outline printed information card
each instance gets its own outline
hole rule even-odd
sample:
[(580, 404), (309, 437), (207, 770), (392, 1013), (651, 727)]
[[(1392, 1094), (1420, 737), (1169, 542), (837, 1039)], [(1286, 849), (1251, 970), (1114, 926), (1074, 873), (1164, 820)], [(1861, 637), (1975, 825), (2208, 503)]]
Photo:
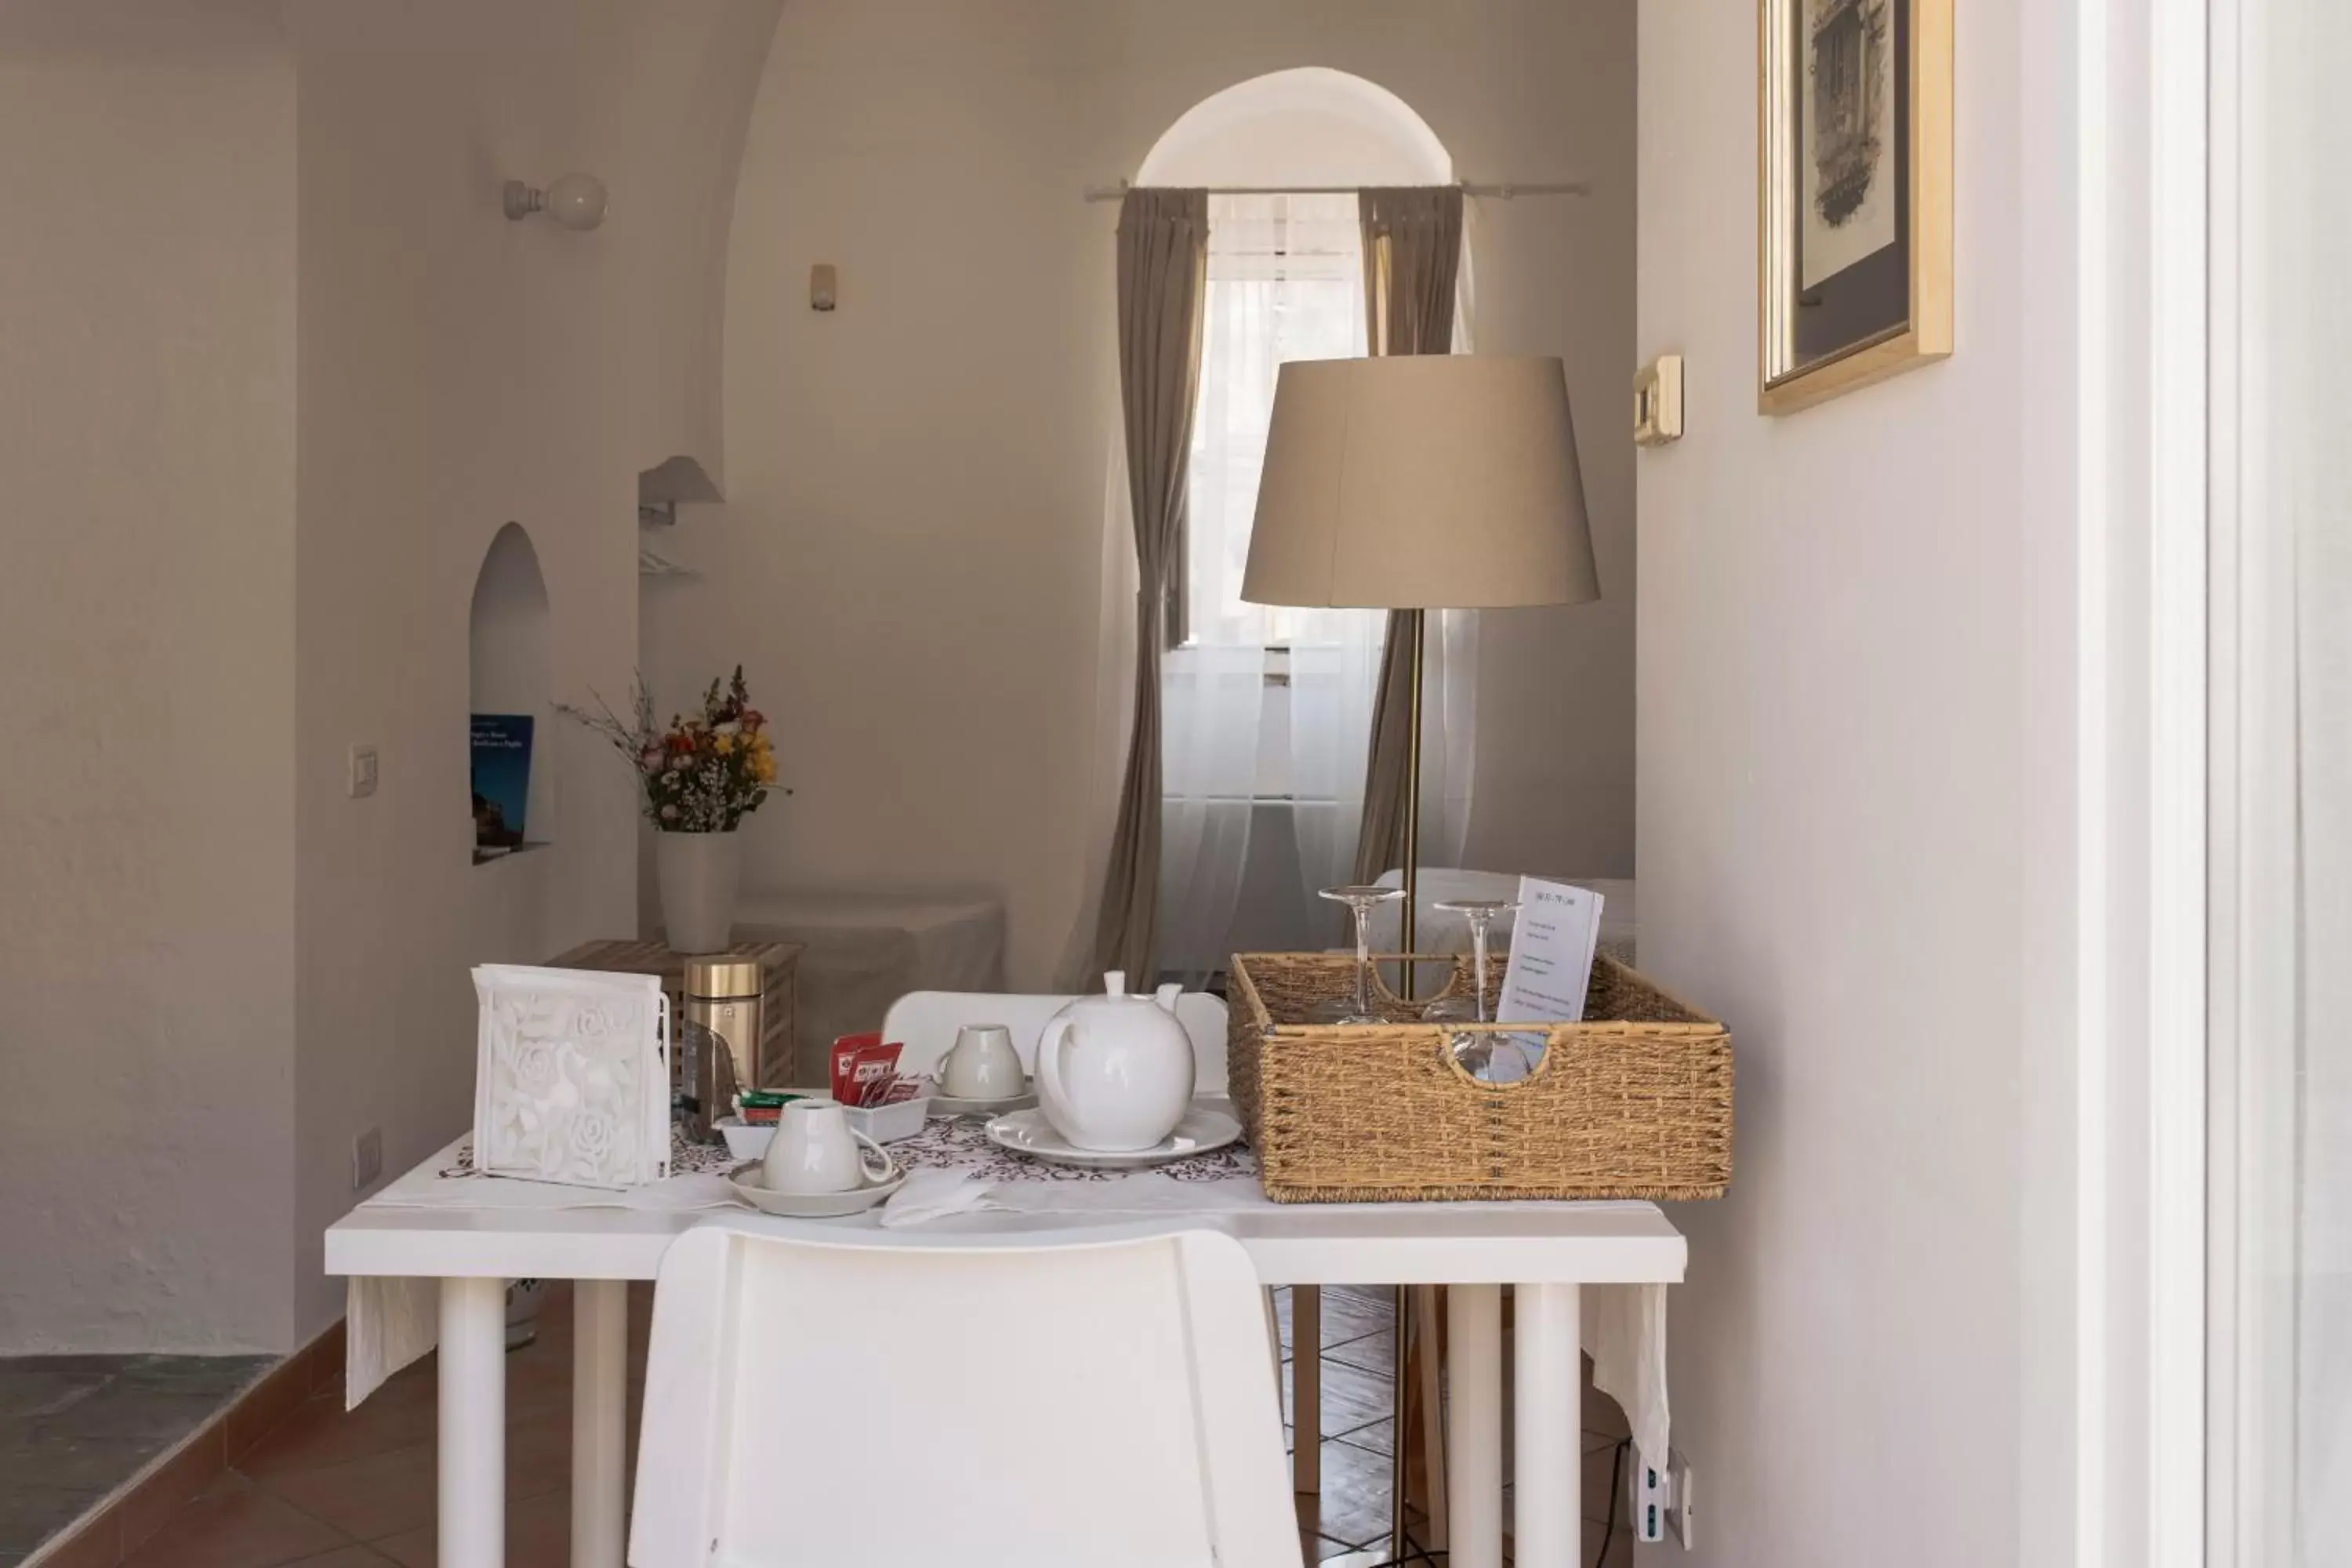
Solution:
[(1573, 886), (1522, 877), (1517, 912), (1496, 1018), (1504, 1023), (1581, 1021), (1600, 932), (1603, 898), (1596, 891)]

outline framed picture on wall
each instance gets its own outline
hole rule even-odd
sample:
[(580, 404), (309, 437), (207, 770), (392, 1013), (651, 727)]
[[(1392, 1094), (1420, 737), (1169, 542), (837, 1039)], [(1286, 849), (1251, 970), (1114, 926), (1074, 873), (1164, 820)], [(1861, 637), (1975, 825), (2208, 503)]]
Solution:
[(1768, 415), (1786, 414), (1949, 354), (1952, 347), (1952, 0), (1759, 0), (1759, 408)]

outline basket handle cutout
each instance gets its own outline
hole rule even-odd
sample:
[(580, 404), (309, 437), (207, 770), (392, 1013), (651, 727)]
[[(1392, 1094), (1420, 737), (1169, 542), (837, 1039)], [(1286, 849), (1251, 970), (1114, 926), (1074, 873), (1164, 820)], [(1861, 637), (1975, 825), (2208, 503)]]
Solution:
[[(1480, 1092), (1507, 1093), (1542, 1081), (1550, 1072), (1554, 1059), (1562, 1054), (1567, 1042), (1564, 1026), (1531, 1029), (1520, 1025), (1474, 1025), (1441, 1035), (1435, 1053), (1440, 1061), (1459, 1081)], [(1547, 1037), (1544, 1053), (1526, 1077), (1507, 1083), (1478, 1079), (1465, 1069), (1454, 1055), (1451, 1044), (1457, 1034), (1467, 1032), (1499, 1035), (1518, 1034), (1544, 1034)]]

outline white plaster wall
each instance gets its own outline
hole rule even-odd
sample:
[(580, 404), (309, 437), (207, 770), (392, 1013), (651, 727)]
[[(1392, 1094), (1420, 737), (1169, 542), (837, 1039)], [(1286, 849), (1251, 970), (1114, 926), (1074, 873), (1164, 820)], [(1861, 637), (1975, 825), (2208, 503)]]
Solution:
[[(1488, 616), (1482, 659), (1480, 802), (1468, 857), (1475, 864), (1623, 874), (1632, 858), (1632, 456), (1621, 435), (1633, 353), (1633, 4), (1496, 0), (1436, 8), (1393, 0), (1029, 1), (978, 6), (953, 0), (806, 0), (785, 8), (760, 94), (735, 205), (726, 328), (729, 503), (688, 510), (676, 546), (704, 575), (648, 586), (645, 605), (647, 667), (667, 706), (740, 660), (780, 731), (782, 777), (798, 792), (751, 819), (750, 884), (987, 885), (1008, 900), (1012, 983), (1045, 984), (1083, 898), (1097, 680), (1129, 678), (1098, 664), (1106, 466), (1117, 418), (1112, 204), (1082, 204), (1080, 188), (1129, 175), (1176, 118), (1217, 90), (1270, 69), (1322, 64), (1380, 82), (1418, 110), (1473, 179), (1592, 179), (1592, 197), (1481, 204), (1475, 216), (1480, 349), (1565, 355), (1581, 431), (1605, 603)], [(806, 272), (818, 260), (840, 267), (840, 310), (808, 310)]]
[(289, 1342), (293, 1209), (295, 85), (272, 5), (170, 3), (100, 7), (24, 0), (0, 15), (0, 726), (13, 757), (0, 781), (0, 1352), (272, 1350)]
[[(321, 1230), (353, 1202), (348, 1163), (354, 1135), (380, 1125), (390, 1174), (460, 1132), (470, 1120), (475, 1037), (468, 964), (489, 958), (535, 962), (588, 937), (635, 935), (636, 830), (627, 775), (600, 743), (565, 725), (540, 737), (534, 766), (553, 769), (549, 848), (473, 868), (466, 801), (468, 607), (482, 554), (506, 521), (528, 528), (546, 582), (554, 696), (625, 700), (636, 654), (635, 473), (677, 451), (693, 451), (717, 472), (716, 312), (735, 160), (777, 0), (720, 0), (372, 4), (321, 0), (291, 11), (300, 79), (300, 479), (297, 837), (299, 842), (295, 1319), (307, 1332), (339, 1311), (342, 1287), (320, 1274)], [(612, 191), (608, 221), (585, 236), (500, 216), (498, 188), (510, 175), (541, 184), (573, 168), (599, 174)], [(382, 787), (372, 800), (344, 798), (344, 751), (362, 740), (382, 747)]]
[(1640, 460), (1638, 827), (1643, 965), (1730, 1023), (1738, 1059), (1738, 1142), (1730, 1195), (1675, 1210), (1692, 1242), (1690, 1279), (1671, 1305), (1675, 1440), (1698, 1468), (1706, 1518), (1694, 1568), (1975, 1568), (1998, 1562), (2073, 1562), (2073, 1123), (2075, 797), (2073, 349), (2071, 6), (2002, 1), (1958, 6), (1957, 356), (1784, 420), (1756, 413), (1756, 33), (1702, 6), (1645, 5), (1641, 16), (1640, 351), (1687, 356), (1687, 437)]

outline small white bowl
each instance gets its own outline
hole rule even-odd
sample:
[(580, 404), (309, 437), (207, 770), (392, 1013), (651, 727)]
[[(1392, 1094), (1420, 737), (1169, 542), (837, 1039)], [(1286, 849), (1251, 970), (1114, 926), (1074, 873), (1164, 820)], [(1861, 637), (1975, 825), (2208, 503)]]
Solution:
[[(920, 1132), (929, 1110), (929, 1097), (919, 1097), (877, 1108), (845, 1108), (848, 1125), (880, 1143), (888, 1143)], [(736, 1115), (717, 1118), (712, 1125), (722, 1134), (732, 1157), (739, 1160), (762, 1159), (776, 1129), (773, 1124), (750, 1125)]]
[(776, 1131), (773, 1124), (751, 1125), (745, 1122), (737, 1115), (715, 1119), (713, 1125), (723, 1136), (731, 1156), (738, 1160), (757, 1160), (762, 1158)]

